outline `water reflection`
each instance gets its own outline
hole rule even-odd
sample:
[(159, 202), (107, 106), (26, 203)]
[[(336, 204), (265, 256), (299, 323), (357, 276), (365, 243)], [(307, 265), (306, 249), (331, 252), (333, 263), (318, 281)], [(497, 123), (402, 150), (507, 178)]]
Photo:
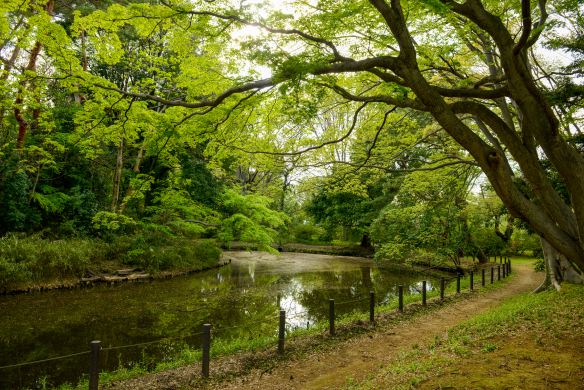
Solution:
[[(103, 348), (122, 346), (166, 338), (180, 337), (200, 332), (204, 323), (210, 323), (214, 329), (229, 328), (215, 333), (214, 337), (225, 339), (245, 337), (262, 332), (275, 333), (277, 326), (276, 316), (280, 308), (287, 311), (288, 322), (293, 326), (306, 326), (307, 322), (326, 319), (328, 315), (328, 299), (335, 299), (337, 314), (342, 315), (357, 309), (365, 311), (368, 307), (368, 300), (339, 304), (368, 296), (368, 291), (375, 290), (378, 302), (396, 298), (399, 284), (404, 284), (405, 294), (416, 294), (421, 288), (422, 275), (412, 272), (380, 267), (365, 259), (284, 253), (280, 259), (263, 253), (232, 252), (225, 255), (234, 257), (231, 265), (186, 277), (109, 287), (98, 287), (86, 290), (55, 292), (0, 298), (0, 366), (61, 356), (88, 350), (91, 340), (101, 340)], [(50, 387), (66, 382), (75, 382), (89, 371), (89, 354), (66, 359), (2, 370), (0, 374), (0, 388), (40, 388), (45, 384)], [(152, 345), (102, 351), (102, 369), (113, 370), (121, 366), (130, 367), (136, 364), (152, 365), (158, 362), (171, 359), (185, 344), (195, 348), (200, 348), (200, 336), (193, 336)], [(255, 324), (241, 328), (230, 328), (273, 318), (273, 325)], [(432, 290), (432, 280), (427, 284)]]

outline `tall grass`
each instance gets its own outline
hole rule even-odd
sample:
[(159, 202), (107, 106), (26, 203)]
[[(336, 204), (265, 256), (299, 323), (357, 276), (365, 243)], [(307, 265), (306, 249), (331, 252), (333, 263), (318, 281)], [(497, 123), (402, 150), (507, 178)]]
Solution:
[(23, 236), (12, 234), (0, 239), (0, 290), (9, 290), (52, 283), (83, 277), (88, 267), (95, 272), (103, 272), (120, 267), (140, 267), (146, 272), (171, 271), (181, 271), (206, 268), (216, 264), (222, 251), (209, 241), (196, 246), (187, 240), (179, 238), (154, 238), (140, 235), (119, 237), (108, 241), (95, 238), (69, 238), (61, 240), (51, 240), (36, 236)]

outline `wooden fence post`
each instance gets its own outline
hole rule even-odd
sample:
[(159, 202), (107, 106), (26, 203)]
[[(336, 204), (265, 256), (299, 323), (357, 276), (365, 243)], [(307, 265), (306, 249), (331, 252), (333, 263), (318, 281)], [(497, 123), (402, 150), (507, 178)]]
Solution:
[(203, 324), (203, 339), (202, 362), (202, 375), (205, 379), (209, 377), (209, 372), (210, 350), (210, 341), (211, 337), (210, 334), (211, 324)]
[(99, 368), (100, 346), (100, 341), (91, 341), (90, 365), (89, 388), (89, 390), (98, 390), (99, 384)]
[[(278, 352), (281, 354), (285, 353), (284, 352), (285, 330), (285, 312), (284, 310), (280, 310), (279, 321), (279, 329), (278, 348)], [(307, 324), (307, 329), (308, 327), (308, 322)]]

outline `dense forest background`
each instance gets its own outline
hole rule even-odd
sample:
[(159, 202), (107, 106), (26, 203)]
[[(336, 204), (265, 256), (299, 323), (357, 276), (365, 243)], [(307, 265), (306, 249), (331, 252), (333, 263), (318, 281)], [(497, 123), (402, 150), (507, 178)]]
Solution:
[[(548, 200), (538, 184), (544, 180), (569, 210), (580, 212), (572, 204), (574, 190), (541, 139), (531, 137), (521, 98), (500, 89), (517, 90), (505, 59), (506, 47), (478, 21), (466, 24), (451, 2), (403, 2), (420, 70), (450, 104), (479, 102), (501, 118), (532, 152), (538, 174), (529, 172), (517, 146), (479, 111), (457, 112), (457, 118), (481, 141), (501, 157), (513, 191), (503, 188), (472, 148), (463, 143), (430, 106), (405, 73), (378, 65), (372, 68), (326, 71), (326, 64), (353, 64), (348, 58), (408, 51), (394, 30), (390, 35), (369, 3), (360, 2), (337, 11), (327, 2), (291, 13), (263, 3), (72, 0), (6, 1), (0, 7), (0, 237), (0, 288), (43, 283), (59, 278), (79, 277), (93, 267), (134, 266), (153, 271), (199, 269), (217, 262), (220, 247), (241, 241), (247, 247), (273, 251), (287, 243), (374, 248), (378, 261), (414, 261), (458, 267), (465, 256), (484, 263), (493, 254), (544, 256), (540, 237), (545, 237), (559, 250), (552, 236), (507, 193), (516, 193), (543, 210)], [(583, 30), (581, 7), (577, 1), (534, 2), (532, 41), (519, 55), (534, 84), (558, 122), (558, 136), (581, 157), (584, 139), (581, 129)], [(525, 5), (483, 1), (485, 7), (500, 19), (515, 36), (525, 29)], [(566, 249), (573, 270), (578, 271), (578, 260)]]

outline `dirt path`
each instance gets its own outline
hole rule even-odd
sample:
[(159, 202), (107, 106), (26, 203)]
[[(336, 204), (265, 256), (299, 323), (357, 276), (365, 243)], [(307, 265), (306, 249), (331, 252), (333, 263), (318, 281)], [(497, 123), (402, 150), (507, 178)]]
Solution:
[(497, 289), (457, 303), (401, 324), (385, 332), (362, 337), (340, 345), (337, 349), (323, 353), (311, 355), (305, 359), (281, 363), (269, 373), (261, 375), (258, 369), (247, 375), (221, 385), (218, 389), (337, 389), (345, 385), (347, 376), (359, 381), (364, 379), (371, 373), (377, 373), (381, 364), (386, 365), (401, 349), (410, 349), (414, 342), (424, 345), (433, 339), (434, 335), (501, 303), (505, 298), (534, 290), (541, 281), (541, 275), (535, 274), (531, 266), (516, 264), (515, 269), (518, 274), (514, 281)]

